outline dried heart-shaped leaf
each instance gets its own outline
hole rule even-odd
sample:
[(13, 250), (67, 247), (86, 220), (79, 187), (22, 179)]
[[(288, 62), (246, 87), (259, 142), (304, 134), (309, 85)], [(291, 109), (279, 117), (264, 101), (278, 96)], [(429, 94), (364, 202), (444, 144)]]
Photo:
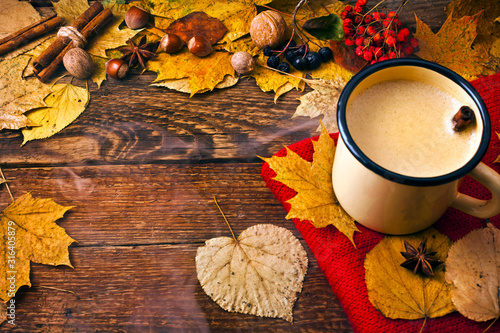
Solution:
[(451, 298), (451, 285), (445, 281), (443, 265), (434, 268), (434, 277), (418, 275), (407, 269), (400, 266), (405, 258), (399, 253), (405, 250), (404, 240), (416, 247), (426, 238), (428, 252), (437, 252), (436, 257), (444, 261), (451, 245), (451, 240), (433, 228), (430, 228), (420, 233), (406, 236), (387, 236), (366, 255), (365, 262), (365, 278), (370, 302), (385, 316), (394, 319), (415, 319), (439, 317), (455, 311)]
[(438, 33), (434, 34), (431, 29), (416, 16), (416, 22), (417, 26), (415, 36), (419, 41), (419, 51), (415, 54), (424, 59), (438, 63), (455, 71), (470, 81), (480, 75), (484, 75), (493, 74), (484, 66), (488, 63), (489, 57), (488, 52), (482, 52), (480, 48), (471, 48), (477, 34), (476, 30), (478, 17), (481, 12), (473, 16), (465, 16), (455, 21), (450, 14)]
[(338, 15), (334, 14), (330, 14), (326, 16), (312, 18), (306, 21), (302, 26), (308, 33), (321, 40), (333, 40), (338, 41), (343, 40), (344, 36), (344, 32), (342, 24), (342, 19)]
[(286, 218), (297, 218), (310, 221), (316, 228), (320, 228), (332, 225), (349, 238), (354, 245), (353, 234), (358, 230), (353, 219), (344, 211), (336, 199), (332, 185), (332, 168), (335, 151), (334, 141), (323, 126), (318, 142), (312, 141), (314, 149), (313, 159), (312, 163), (303, 159), (287, 147), (287, 153), (285, 157), (274, 156), (270, 158), (263, 158), (276, 173), (275, 180), (284, 184), (298, 193), (287, 202), (292, 204)]
[(90, 95), (88, 90), (83, 88), (74, 86), (70, 84), (58, 84), (54, 86), (51, 94), (45, 98), (47, 107), (37, 109), (32, 111), (27, 115), (30, 120), (40, 125), (36, 127), (28, 128), (22, 130), (24, 138), (23, 145), (27, 142), (32, 140), (46, 138), (51, 136), (59, 132), (75, 120), (85, 109), (90, 99)]
[(260, 224), (251, 227), (242, 232), (238, 238), (224, 237), (214, 238), (207, 241), (204, 246), (198, 248), (196, 259), (196, 267), (198, 279), (203, 289), (207, 295), (226, 311), (243, 313), (266, 317), (282, 318), (290, 322), (294, 321), (292, 310), (298, 294), (301, 290), (308, 263), (307, 254), (297, 238), (287, 229), (269, 224)]
[[(7, 278), (0, 279), (0, 299), (7, 301), (12, 298), (17, 290), (24, 285), (31, 286), (29, 277), (30, 267), (30, 261), (47, 265), (66, 265), (72, 267), (70, 262), (68, 248), (75, 240), (68, 236), (63, 228), (59, 227), (55, 222), (58, 219), (62, 218), (65, 212), (72, 208), (59, 205), (51, 199), (35, 199), (28, 192), (6, 208), (0, 215), (0, 239), (0, 254), (3, 259), (0, 265), (0, 276)], [(10, 285), (14, 280), (15, 288)], [(8, 279), (13, 276), (13, 279)]]
[(36, 79), (24, 80), (22, 77), (24, 71), (30, 60), (30, 56), (20, 56), (15, 58), (4, 60), (0, 62), (0, 122), (0, 130), (5, 128), (10, 129), (17, 129), (29, 126), (34, 126), (38, 125), (27, 118), (24, 113), (31, 109), (45, 106), (43, 99), (49, 94), (51, 89), (49, 85), (45, 85)]
[(189, 14), (173, 22), (166, 30), (167, 33), (175, 34), (182, 38), (187, 43), (193, 36), (198, 35), (204, 36), (210, 41), (212, 45), (216, 43), (223, 38), (224, 34), (227, 32), (227, 29), (221, 21), (202, 12), (198, 11)]
[(493, 224), (489, 223), (486, 228), (474, 230), (453, 244), (449, 252), (446, 264), (446, 280), (453, 284), (452, 295), (453, 302), (461, 314), (470, 319), (476, 321), (485, 321), (500, 317), (500, 230), (496, 228)]

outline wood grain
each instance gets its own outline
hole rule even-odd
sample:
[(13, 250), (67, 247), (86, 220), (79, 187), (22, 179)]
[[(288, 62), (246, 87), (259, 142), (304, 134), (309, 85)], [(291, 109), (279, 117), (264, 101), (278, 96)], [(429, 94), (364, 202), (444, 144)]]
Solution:
[[(241, 79), (235, 87), (192, 96), (148, 85), (157, 77), (154, 73), (141, 74), (134, 69), (123, 81), (110, 80), (103, 83), (101, 89), (90, 84), (91, 101), (88, 108), (73, 124), (51, 138), (30, 142), (21, 148), (22, 136), (20, 131), (0, 131), (0, 163), (15, 198), (31, 190), (35, 197), (52, 198), (61, 205), (74, 206), (58, 223), (78, 242), (70, 247), (70, 257), (75, 268), (32, 265), (32, 288), (23, 287), (16, 297), (16, 327), (3, 323), (0, 332), (217, 332), (232, 331), (255, 332), (353, 332), (348, 320), (312, 254), (291, 221), (285, 219), (286, 213), (259, 176), (262, 163), (258, 156), (270, 157), (286, 145), (317, 135), (319, 119), (291, 118), (299, 104), (300, 91), (291, 91), (274, 102), (274, 94), (262, 92), (253, 79)], [(280, 320), (225, 312), (205, 295), (196, 278), (194, 259), (197, 248), (210, 238), (230, 235), (223, 219), (213, 202), (215, 195), (237, 235), (254, 224), (271, 223), (289, 229), (299, 238), (307, 251), (310, 264), (303, 289), (294, 308), (294, 325)], [(414, 13), (436, 32), (445, 20), (444, 7), (450, 0), (412, 0), (406, 5), (400, 16), (406, 26), (415, 29)], [(53, 13), (49, 1), (31, 1), (43, 15)], [(1, 184), (0, 207), (6, 207), (12, 200)], [(386, 0), (380, 7), (395, 10), (402, 1)], [(74, 292), (78, 297), (70, 293), (43, 287), (52, 287)], [(73, 80), (74, 84), (85, 86), (83, 81)], [(370, 7), (379, 1), (368, 1)]]

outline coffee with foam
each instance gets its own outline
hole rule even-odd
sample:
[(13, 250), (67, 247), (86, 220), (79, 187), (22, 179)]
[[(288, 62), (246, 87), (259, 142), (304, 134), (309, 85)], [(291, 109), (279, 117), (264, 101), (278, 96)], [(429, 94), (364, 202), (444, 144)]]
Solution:
[(347, 107), (346, 116), (347, 125), (354, 142), (369, 159), (386, 169), (400, 174), (415, 177), (433, 177), (450, 173), (458, 169), (468, 162), (475, 153), (478, 146), (478, 135), (475, 122), (461, 133), (453, 130), (452, 118), (462, 105), (460, 101), (434, 85), (418, 81), (400, 79), (380, 82), (366, 89), (350, 100)]

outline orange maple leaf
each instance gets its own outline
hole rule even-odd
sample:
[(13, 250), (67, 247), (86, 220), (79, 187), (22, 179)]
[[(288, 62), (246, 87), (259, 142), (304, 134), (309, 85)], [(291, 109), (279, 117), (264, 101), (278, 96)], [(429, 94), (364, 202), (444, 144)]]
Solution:
[(477, 76), (491, 74), (485, 66), (488, 62), (489, 56), (486, 52), (482, 52), (478, 49), (471, 48), (477, 34), (477, 21), (482, 11), (472, 16), (465, 16), (454, 21), (451, 13), (437, 34), (434, 34), (431, 29), (416, 16), (416, 24), (417, 26), (415, 36), (419, 41), (419, 51), (415, 54), (424, 59), (438, 63), (453, 70), (468, 80), (476, 79)]

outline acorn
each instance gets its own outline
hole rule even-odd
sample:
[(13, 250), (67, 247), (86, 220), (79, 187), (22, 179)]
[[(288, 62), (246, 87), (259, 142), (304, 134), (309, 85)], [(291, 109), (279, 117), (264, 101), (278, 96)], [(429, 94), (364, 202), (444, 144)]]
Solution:
[(148, 12), (141, 8), (136, 6), (134, 6), (129, 9), (125, 15), (125, 22), (126, 24), (129, 28), (134, 30), (144, 28), (147, 24), (150, 16), (149, 12)]
[(75, 77), (82, 79), (86, 79), (93, 73), (94, 69), (94, 64), (90, 56), (87, 52), (80, 48), (72, 48), (65, 54), (63, 58), (63, 62), (64, 66), (69, 73)]

